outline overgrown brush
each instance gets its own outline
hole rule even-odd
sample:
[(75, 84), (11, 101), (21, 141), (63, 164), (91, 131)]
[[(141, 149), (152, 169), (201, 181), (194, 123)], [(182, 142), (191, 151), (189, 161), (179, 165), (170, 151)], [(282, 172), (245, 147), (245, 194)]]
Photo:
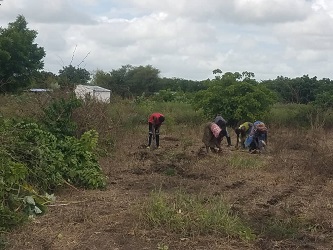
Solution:
[(42, 214), (46, 209), (45, 205), (50, 201), (50, 197), (47, 193), (53, 192), (57, 188), (67, 184), (87, 188), (104, 188), (106, 184), (106, 179), (98, 163), (96, 151), (98, 139), (98, 133), (94, 130), (85, 131), (79, 136), (75, 138), (75, 122), (71, 119), (73, 111), (80, 102), (74, 99), (56, 99), (49, 107), (44, 109), (45, 115), (39, 118), (39, 123), (35, 122), (0, 118), (0, 202), (0, 232), (24, 221), (30, 215)]
[(263, 117), (264, 121), (269, 124), (277, 128), (283, 127), (286, 128), (304, 128), (308, 129), (310, 128), (314, 129), (327, 128), (333, 128), (333, 109), (323, 109), (315, 106), (311, 104), (298, 104), (294, 103), (290, 104), (281, 104), (279, 103), (274, 105), (269, 113)]

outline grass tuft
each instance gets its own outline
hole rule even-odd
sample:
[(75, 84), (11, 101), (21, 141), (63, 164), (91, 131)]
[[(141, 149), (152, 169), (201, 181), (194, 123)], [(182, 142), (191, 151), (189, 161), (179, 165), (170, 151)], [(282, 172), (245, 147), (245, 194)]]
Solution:
[(283, 220), (275, 218), (272, 218), (262, 224), (264, 228), (263, 229), (263, 234), (267, 237), (273, 238), (278, 240), (285, 239), (295, 238), (299, 233), (301, 228), (301, 224), (298, 220), (294, 218), (290, 218)]
[(148, 202), (144, 205), (143, 214), (144, 221), (151, 227), (156, 228), (161, 228), (168, 231), (182, 234), (184, 236), (206, 235), (211, 234), (235, 237), (246, 241), (255, 239), (255, 236), (251, 229), (243, 222), (239, 216), (232, 214), (229, 206), (224, 203), (221, 197), (216, 197), (216, 196), (208, 198), (195, 195), (191, 195), (178, 192), (174, 195), (168, 195), (160, 191), (156, 192), (152, 192)]
[(228, 163), (231, 167), (238, 168), (256, 169), (260, 168), (264, 166), (264, 159), (260, 157), (257, 157), (253, 155), (246, 154), (232, 154), (228, 159)]

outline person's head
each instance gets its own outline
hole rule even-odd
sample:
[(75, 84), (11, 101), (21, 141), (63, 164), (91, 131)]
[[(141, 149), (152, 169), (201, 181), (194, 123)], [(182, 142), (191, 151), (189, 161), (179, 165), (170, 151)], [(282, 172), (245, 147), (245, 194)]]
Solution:
[(261, 122), (262, 123), (260, 123), (256, 125), (256, 129), (261, 132), (266, 132), (267, 130), (267, 128), (265, 124)]
[(226, 122), (222, 120), (219, 120), (219, 122), (218, 120), (216, 124), (222, 129), (226, 127)]
[(159, 122), (159, 123), (163, 123), (165, 121), (165, 117), (163, 116), (161, 116), (158, 118)]

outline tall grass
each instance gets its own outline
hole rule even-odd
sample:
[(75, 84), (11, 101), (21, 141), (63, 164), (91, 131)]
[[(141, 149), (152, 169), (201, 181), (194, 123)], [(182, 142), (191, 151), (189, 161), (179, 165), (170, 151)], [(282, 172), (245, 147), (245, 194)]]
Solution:
[(300, 127), (311, 128), (318, 127), (333, 128), (333, 110), (322, 110), (313, 106), (309, 104), (283, 104), (279, 103), (274, 105), (269, 113), (263, 119), (269, 124), (274, 125), (278, 127)]

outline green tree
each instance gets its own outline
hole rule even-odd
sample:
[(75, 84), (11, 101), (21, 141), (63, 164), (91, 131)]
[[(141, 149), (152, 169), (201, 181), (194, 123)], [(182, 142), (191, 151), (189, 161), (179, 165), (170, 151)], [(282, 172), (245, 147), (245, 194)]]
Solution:
[[(112, 78), (110, 73), (105, 72), (102, 70), (97, 70), (93, 73), (92, 78), (92, 84), (106, 88), (110, 88), (112, 86), (111, 81), (112, 83)], [(114, 91), (113, 89), (112, 91)]]
[(220, 113), (228, 120), (230, 125), (234, 125), (240, 121), (253, 121), (260, 118), (264, 114), (269, 111), (270, 107), (275, 101), (275, 97), (273, 93), (264, 86), (257, 83), (254, 79), (248, 80), (250, 76), (246, 73), (242, 75), (237, 72), (235, 73), (227, 72), (220, 79), (216, 79), (211, 82), (208, 89), (200, 91), (197, 93), (194, 99), (194, 105), (197, 109), (202, 108), (207, 116), (211, 118), (218, 113)]
[(145, 65), (147, 66), (140, 66), (132, 68), (128, 73), (128, 77), (129, 87), (131, 93), (136, 96), (145, 93), (149, 95), (154, 93), (154, 92), (158, 91), (159, 75), (160, 71), (150, 65)]
[(316, 93), (317, 93), (320, 86), (318, 82), (316, 77), (311, 78), (307, 75), (303, 75), (302, 77), (290, 78), (279, 76), (275, 80), (271, 80), (263, 81), (262, 83), (272, 90), (277, 93), (281, 102), (288, 103), (295, 103), (306, 104), (315, 100)]
[(149, 95), (160, 90), (160, 85), (159, 70), (151, 66), (151, 65), (135, 67), (131, 65), (123, 65), (121, 68), (112, 70), (109, 74), (100, 70), (96, 71), (93, 77), (93, 81), (95, 85), (107, 87), (112, 90), (113, 93), (122, 97), (125, 98), (142, 95), (144, 93)]
[(56, 89), (59, 88), (58, 82), (58, 78), (54, 73), (45, 71), (40, 71), (42, 72), (36, 72), (34, 75), (34, 79), (32, 85), (32, 87), (37, 88)]
[(86, 85), (91, 78), (89, 71), (88, 70), (70, 65), (64, 67), (60, 70), (59, 71), (59, 76), (58, 74), (59, 80), (59, 84), (61, 87), (68, 88), (75, 88), (76, 85), (81, 84)]
[(164, 78), (159, 79), (159, 83), (158, 86), (159, 90), (168, 89), (172, 91), (192, 92), (196, 92), (200, 90), (206, 89), (206, 87), (203, 81), (198, 81), (188, 80), (180, 78), (168, 78), (164, 77)]
[(34, 41), (37, 36), (38, 32), (27, 28), (27, 22), (23, 15), (19, 15), (14, 23), (9, 23), (8, 28), (0, 28), (0, 93), (18, 91), (25, 88), (30, 85), (33, 79), (33, 74), (43, 68), (44, 64), (42, 60), (44, 58), (45, 54), (44, 48), (38, 46)]
[(129, 71), (133, 69), (133, 66), (129, 65), (123, 65), (120, 69), (114, 70), (113, 69), (110, 73), (112, 80), (109, 82), (111, 90), (116, 94), (121, 96), (123, 98), (131, 96), (131, 94), (129, 86), (128, 77)]

